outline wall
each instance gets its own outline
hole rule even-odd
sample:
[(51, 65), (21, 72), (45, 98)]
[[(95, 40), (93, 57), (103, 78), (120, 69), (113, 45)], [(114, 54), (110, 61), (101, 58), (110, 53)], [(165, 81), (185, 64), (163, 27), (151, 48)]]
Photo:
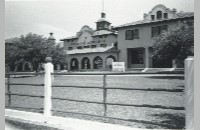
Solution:
[[(128, 27), (120, 28), (118, 31), (118, 49), (120, 50), (119, 59), (120, 62), (125, 62), (125, 66), (127, 67), (127, 61), (128, 63), (127, 54), (127, 49), (130, 48), (147, 47), (151, 47), (153, 44), (153, 39), (151, 35), (151, 28), (155, 26), (168, 25), (168, 30), (169, 30), (179, 25), (179, 22), (177, 21), (169, 21), (167, 22), (160, 22), (143, 25), (137, 25), (132, 27)], [(133, 29), (139, 29), (139, 39), (129, 40), (125, 40), (125, 31), (127, 30), (131, 30)], [(152, 64), (151, 62), (150, 64)]]

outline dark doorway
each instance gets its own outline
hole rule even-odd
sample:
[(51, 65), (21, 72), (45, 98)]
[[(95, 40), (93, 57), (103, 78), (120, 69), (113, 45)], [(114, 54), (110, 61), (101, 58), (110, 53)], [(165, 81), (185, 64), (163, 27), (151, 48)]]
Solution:
[(72, 58), (74, 59), (71, 59), (71, 70), (78, 70), (78, 65), (79, 63), (77, 59), (76, 58)]
[(82, 61), (81, 65), (82, 69), (90, 69), (90, 62), (89, 58), (85, 57), (82, 59)]
[(144, 59), (145, 61), (145, 48), (131, 48), (127, 49), (128, 53), (127, 52), (128, 56), (128, 67), (131, 68), (144, 68), (145, 66)]
[(97, 56), (98, 57), (95, 57), (93, 61), (94, 67), (94, 69), (102, 69), (103, 67), (103, 61), (101, 57)]
[(112, 62), (115, 62), (116, 60), (117, 59), (113, 56), (111, 55), (107, 57), (106, 60), (106, 67), (110, 69), (112, 69)]

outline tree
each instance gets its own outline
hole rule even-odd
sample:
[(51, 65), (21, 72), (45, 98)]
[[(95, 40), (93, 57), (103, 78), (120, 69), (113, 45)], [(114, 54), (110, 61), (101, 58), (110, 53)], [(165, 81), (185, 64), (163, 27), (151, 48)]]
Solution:
[[(14, 41), (13, 44), (14, 45), (13, 47), (9, 46), (7, 47), (6, 59), (6, 63), (10, 65), (12, 64), (13, 65), (19, 64), (23, 62), (30, 62), (33, 66), (33, 70), (36, 71), (38, 70), (42, 63), (44, 63), (44, 59), (48, 56), (52, 57), (54, 65), (55, 64), (57, 63), (62, 64), (66, 64), (66, 57), (67, 59), (66, 53), (65, 53), (63, 48), (59, 48), (59, 46), (57, 46), (54, 44), (47, 41), (49, 40), (40, 35), (30, 33), (25, 36), (22, 35), (19, 39), (18, 41)], [(11, 53), (11, 49), (15, 51), (13, 51)]]
[(183, 65), (185, 59), (189, 56), (193, 56), (194, 54), (194, 29), (193, 20), (186, 20), (188, 21), (183, 21), (181, 25), (172, 29), (171, 29), (166, 32), (164, 32), (160, 35), (154, 38), (154, 42), (153, 47), (152, 57), (157, 60), (164, 60), (169, 61), (175, 60), (177, 64), (178, 63)]

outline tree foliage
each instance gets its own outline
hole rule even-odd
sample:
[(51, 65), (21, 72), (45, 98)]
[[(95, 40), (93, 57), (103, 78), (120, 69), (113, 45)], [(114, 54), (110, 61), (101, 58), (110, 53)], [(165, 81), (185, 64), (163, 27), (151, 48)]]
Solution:
[(39, 65), (40, 66), (43, 62), (44, 64), (44, 59), (48, 56), (52, 57), (53, 61), (53, 64), (67, 64), (66, 58), (66, 54), (63, 49), (64, 48), (60, 48), (57, 44), (57, 46), (54, 44), (47, 41), (49, 40), (40, 35), (30, 33), (25, 36), (22, 35), (19, 39), (18, 41), (13, 41), (12, 45), (6, 46), (6, 64), (8, 64), (10, 66), (16, 65), (21, 63), (24, 62), (28, 62), (32, 63), (34, 71), (35, 70), (37, 70)]
[(152, 55), (155, 59), (160, 60), (164, 60), (168, 61), (170, 60), (174, 60), (178, 62), (183, 64), (184, 60), (185, 59), (189, 56), (193, 56), (194, 54), (194, 31), (193, 20), (186, 20), (188, 21), (183, 21), (180, 26), (175, 27), (171, 29), (166, 32), (164, 32), (160, 35), (154, 38), (153, 50)]

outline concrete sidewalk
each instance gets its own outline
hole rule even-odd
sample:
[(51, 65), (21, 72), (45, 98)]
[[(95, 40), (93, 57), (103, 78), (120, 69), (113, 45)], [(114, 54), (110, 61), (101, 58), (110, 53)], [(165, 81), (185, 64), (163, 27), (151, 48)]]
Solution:
[[(46, 130), (150, 130), (151, 129), (146, 129), (134, 128), (126, 126), (122, 126), (113, 124), (103, 123), (92, 121), (82, 120), (78, 119), (66, 118), (62, 117), (54, 116), (47, 117), (41, 114), (37, 113), (27, 112), (15, 110), (6, 109), (5, 112), (5, 117), (7, 121), (6, 120), (5, 126), (5, 130), (38, 130), (36, 129), (42, 127), (42, 130), (45, 130), (47, 128)], [(28, 124), (23, 127), (23, 125), (19, 125), (19, 127), (16, 122), (15, 125), (9, 123), (9, 121), (19, 122), (23, 124)], [(33, 128), (36, 127), (38, 128)]]

